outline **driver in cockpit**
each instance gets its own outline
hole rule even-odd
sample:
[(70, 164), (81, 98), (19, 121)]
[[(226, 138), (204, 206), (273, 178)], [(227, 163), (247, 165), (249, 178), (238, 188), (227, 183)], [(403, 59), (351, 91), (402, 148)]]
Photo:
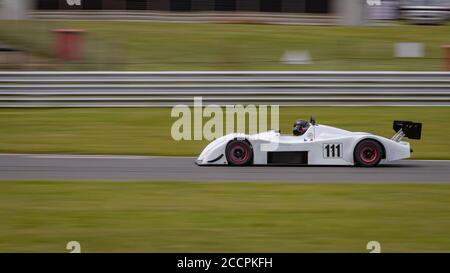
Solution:
[(310, 126), (310, 124), (308, 121), (304, 120), (296, 120), (293, 126), (293, 135), (296, 136), (301, 136), (307, 131)]

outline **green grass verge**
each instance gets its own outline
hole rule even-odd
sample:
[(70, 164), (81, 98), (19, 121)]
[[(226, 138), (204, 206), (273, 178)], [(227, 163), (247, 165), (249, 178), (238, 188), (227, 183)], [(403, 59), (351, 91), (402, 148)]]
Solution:
[(368, 241), (380, 241), (383, 252), (395, 252), (450, 251), (450, 185), (431, 185), (308, 184), (260, 183), (209, 183), (79, 182), (0, 182), (0, 252), (65, 252), (66, 242), (74, 240), (79, 241), (84, 252), (253, 252), (368, 252), (365, 248)]
[[(50, 30), (58, 28), (74, 28), (86, 30), (85, 59), (80, 62), (57, 65), (54, 69), (99, 69), (160, 70), (228, 70), (232, 69), (253, 70), (267, 69), (284, 70), (439, 70), (443, 68), (442, 59), (444, 55), (441, 46), (449, 43), (448, 38), (450, 26), (426, 26), (406, 25), (367, 27), (305, 26), (233, 24), (191, 24), (169, 23), (78, 21), (3, 21), (0, 25), (0, 41), (11, 43), (41, 56), (53, 57), (52, 47), (53, 38)], [(393, 51), (396, 42), (419, 42), (425, 45), (425, 58), (395, 58)], [(305, 65), (289, 65), (280, 63), (281, 56), (288, 50), (307, 50), (311, 53), (312, 63)]]
[[(193, 156), (198, 155), (201, 150), (208, 142), (204, 141), (174, 141), (171, 137), (171, 127), (176, 118), (170, 118), (170, 108), (81, 108), (77, 109), (0, 109), (0, 153), (54, 153), (162, 155)], [(315, 116), (318, 123), (335, 126), (353, 131), (364, 131), (388, 137), (393, 135), (392, 124), (393, 119), (423, 122), (423, 140), (409, 140), (414, 150), (413, 157), (417, 159), (450, 159), (450, 142), (448, 138), (450, 134), (450, 108), (446, 107), (281, 107), (280, 112), (280, 125), (283, 133), (290, 134), (293, 121), (299, 118), (307, 118), (311, 115)]]

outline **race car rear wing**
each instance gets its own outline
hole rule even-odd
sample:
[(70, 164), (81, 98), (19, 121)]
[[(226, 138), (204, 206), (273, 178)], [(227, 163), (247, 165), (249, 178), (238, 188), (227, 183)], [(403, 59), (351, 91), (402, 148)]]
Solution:
[(417, 123), (410, 121), (394, 121), (393, 124), (393, 128), (396, 133), (391, 139), (397, 142), (398, 142), (404, 137), (406, 137), (410, 139), (421, 139), (422, 123)]

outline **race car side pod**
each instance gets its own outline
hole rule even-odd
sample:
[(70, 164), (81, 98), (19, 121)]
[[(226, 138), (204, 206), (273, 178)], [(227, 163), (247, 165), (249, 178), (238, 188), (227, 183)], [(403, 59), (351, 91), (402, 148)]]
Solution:
[(421, 139), (422, 123), (417, 123), (410, 121), (397, 121), (397, 120), (393, 122), (393, 128), (396, 133), (391, 139), (397, 142), (398, 142), (404, 137), (406, 137), (410, 139)]

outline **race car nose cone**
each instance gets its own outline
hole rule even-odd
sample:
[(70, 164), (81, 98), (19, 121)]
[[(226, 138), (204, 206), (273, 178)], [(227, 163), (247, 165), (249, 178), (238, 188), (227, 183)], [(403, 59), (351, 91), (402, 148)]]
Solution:
[(198, 158), (195, 162), (196, 165), (201, 165), (203, 161), (204, 160), (198, 160)]

